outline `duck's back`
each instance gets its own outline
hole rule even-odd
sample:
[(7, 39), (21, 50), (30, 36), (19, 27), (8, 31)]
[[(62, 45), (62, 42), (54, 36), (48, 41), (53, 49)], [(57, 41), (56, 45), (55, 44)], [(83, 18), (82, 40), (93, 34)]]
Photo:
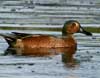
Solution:
[(42, 47), (49, 48), (62, 47), (67, 47), (68, 46), (65, 41), (61, 38), (57, 38), (53, 36), (43, 35), (32, 35), (34, 36), (26, 37), (25, 38), (18, 40), (20, 39), (17, 40), (16, 45), (18, 47), (22, 47), (26, 48), (24, 47), (29, 48), (38, 48)]
[(25, 38), (22, 39), (22, 44), (23, 42), (24, 47), (34, 48), (43, 47), (54, 47), (54, 44), (56, 43), (54, 43), (56, 39), (55, 37), (51, 37), (46, 35), (36, 35), (34, 36), (33, 36)]

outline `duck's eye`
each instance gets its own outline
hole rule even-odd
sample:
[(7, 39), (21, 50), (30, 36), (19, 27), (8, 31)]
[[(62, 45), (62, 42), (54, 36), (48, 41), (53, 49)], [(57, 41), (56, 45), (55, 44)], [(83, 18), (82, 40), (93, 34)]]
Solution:
[(72, 23), (71, 27), (71, 31), (74, 32), (74, 33), (79, 31), (79, 27), (77, 23), (73, 22), (75, 23)]
[(73, 29), (76, 25), (76, 23), (72, 23), (71, 29), (72, 27)]

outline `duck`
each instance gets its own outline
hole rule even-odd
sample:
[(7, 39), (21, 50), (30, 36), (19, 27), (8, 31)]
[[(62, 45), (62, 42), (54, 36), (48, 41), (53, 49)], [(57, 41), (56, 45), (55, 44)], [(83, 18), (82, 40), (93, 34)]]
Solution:
[(10, 35), (0, 34), (1, 37), (2, 35), (8, 44), (10, 46), (8, 47), (19, 48), (24, 51), (26, 50), (24, 49), (28, 49), (41, 48), (66, 48), (64, 47), (70, 48), (72, 47), (73, 49), (73, 46), (76, 51), (77, 49), (77, 41), (75, 39), (73, 34), (78, 33), (82, 33), (88, 36), (92, 36), (92, 33), (87, 31), (82, 27), (78, 21), (74, 20), (68, 20), (70, 21), (66, 21), (63, 26), (62, 29), (62, 34), (61, 38), (56, 37), (52, 35), (36, 34), (23, 33), (17, 32), (11, 32), (11, 33)]

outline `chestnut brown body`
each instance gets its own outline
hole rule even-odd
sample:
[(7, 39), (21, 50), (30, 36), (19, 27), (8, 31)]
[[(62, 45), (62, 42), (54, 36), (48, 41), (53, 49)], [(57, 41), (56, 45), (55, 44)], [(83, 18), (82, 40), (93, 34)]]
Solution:
[(31, 48), (42, 48), (40, 47), (49, 48), (56, 48), (59, 47), (57, 48), (62, 47), (71, 47), (76, 45), (76, 42), (72, 36), (69, 36), (65, 38), (59, 38), (43, 35), (45, 36), (41, 35), (43, 36), (40, 35), (38, 36), (33, 36), (21, 39), (17, 39), (15, 47), (26, 48), (26, 47)]

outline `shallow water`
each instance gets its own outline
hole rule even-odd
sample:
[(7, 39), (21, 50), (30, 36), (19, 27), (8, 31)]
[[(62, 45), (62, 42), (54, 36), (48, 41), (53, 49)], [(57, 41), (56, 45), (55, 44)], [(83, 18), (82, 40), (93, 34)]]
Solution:
[[(75, 34), (75, 38), (76, 38), (78, 43), (78, 47), (77, 51), (73, 57), (76, 61), (75, 66), (68, 66), (64, 63), (62, 61), (62, 55), (60, 54), (54, 56), (38, 57), (26, 56), (12, 55), (10, 54), (5, 56), (3, 55), (5, 52), (8, 46), (8, 45), (2, 37), (0, 37), (0, 77), (3, 78), (16, 78), (20, 77), (25, 78), (100, 78), (100, 43), (100, 35), (96, 33), (93, 33), (93, 37), (88, 37), (84, 35), (79, 34)], [(60, 34), (59, 32), (55, 34), (57, 34), (57, 35), (61, 35)]]

